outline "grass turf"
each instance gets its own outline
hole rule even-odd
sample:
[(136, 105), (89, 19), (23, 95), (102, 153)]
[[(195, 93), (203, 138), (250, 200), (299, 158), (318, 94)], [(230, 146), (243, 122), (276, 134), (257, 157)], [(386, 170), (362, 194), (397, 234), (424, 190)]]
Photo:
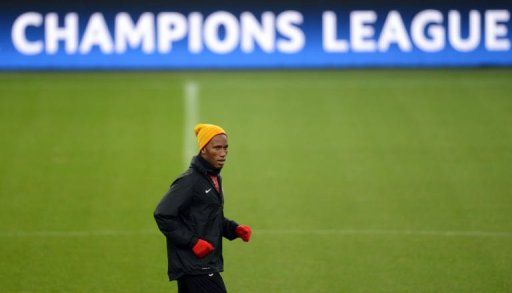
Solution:
[[(506, 292), (512, 290), (512, 147), (512, 69), (487, 70), (381, 70), (266, 72), (88, 73), (1, 73), (0, 83), (0, 292), (63, 291), (167, 292), (177, 285), (166, 280), (165, 244), (152, 218), (152, 211), (174, 177), (183, 170), (183, 86), (188, 81), (195, 81), (199, 86), (201, 120), (223, 125), (230, 133), (230, 156), (223, 174), (226, 197), (225, 215), (255, 229), (251, 243), (225, 241), (225, 281), (230, 292), (444, 291)], [(472, 230), (475, 234), (456, 234)]]

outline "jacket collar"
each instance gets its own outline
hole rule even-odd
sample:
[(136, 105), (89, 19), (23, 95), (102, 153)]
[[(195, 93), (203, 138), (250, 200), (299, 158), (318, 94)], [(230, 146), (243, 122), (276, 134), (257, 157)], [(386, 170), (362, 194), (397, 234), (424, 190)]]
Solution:
[(220, 173), (221, 169), (217, 169), (212, 166), (203, 158), (199, 155), (198, 155), (194, 157), (193, 158), (190, 167), (206, 175), (217, 175)]

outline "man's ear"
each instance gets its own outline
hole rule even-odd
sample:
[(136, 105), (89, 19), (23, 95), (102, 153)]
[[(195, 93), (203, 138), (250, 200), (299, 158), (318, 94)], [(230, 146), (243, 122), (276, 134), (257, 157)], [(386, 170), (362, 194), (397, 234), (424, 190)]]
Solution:
[(206, 150), (205, 152), (205, 148), (204, 148), (202, 149), (201, 149), (200, 153), (205, 154)]

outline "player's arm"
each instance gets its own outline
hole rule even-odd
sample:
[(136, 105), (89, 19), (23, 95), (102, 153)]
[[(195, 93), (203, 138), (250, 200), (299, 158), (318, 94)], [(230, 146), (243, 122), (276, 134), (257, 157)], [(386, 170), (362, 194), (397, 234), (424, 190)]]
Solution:
[(229, 240), (233, 240), (239, 237), (244, 241), (247, 242), (249, 241), (252, 233), (252, 231), (250, 227), (245, 225), (240, 225), (233, 221), (225, 217), (223, 219), (223, 236)]
[(189, 207), (192, 202), (193, 194), (193, 185), (187, 182), (182, 178), (175, 181), (171, 186), (169, 190), (162, 199), (154, 211), (154, 217), (160, 230), (167, 238), (170, 242), (179, 247), (186, 247), (190, 248), (194, 246), (198, 240), (198, 237), (178, 220), (180, 212)]
[(236, 222), (224, 217), (223, 220), (223, 226), (222, 224), (223, 229), (222, 231), (223, 237), (227, 238), (225, 239), (233, 240), (237, 238), (238, 236), (235, 231), (238, 225)]

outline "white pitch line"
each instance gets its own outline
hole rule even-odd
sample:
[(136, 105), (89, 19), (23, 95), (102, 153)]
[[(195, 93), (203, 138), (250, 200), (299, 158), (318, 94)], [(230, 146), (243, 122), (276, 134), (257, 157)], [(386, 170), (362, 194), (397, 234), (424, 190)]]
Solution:
[(22, 231), (4, 232), (0, 233), (0, 237), (79, 237), (102, 236), (118, 236), (141, 235), (145, 235), (158, 234), (158, 231), (150, 230), (124, 230), (93, 230), (87, 231), (82, 231)]
[[(506, 238), (512, 238), (512, 232), (468, 231), (446, 231), (424, 230), (360, 230), (338, 229), (321, 229), (301, 230), (297, 229), (285, 230), (263, 229), (255, 229), (253, 235), (304, 235), (308, 236), (327, 235), (357, 235), (380, 236), (423, 236), (446, 237), (468, 237), (481, 238), (485, 237)], [(104, 236), (121, 236), (144, 235), (160, 235), (159, 231), (153, 230), (93, 230), (89, 231), (34, 231), (0, 232), (0, 238), (42, 237), (81, 237)]]
[(193, 81), (189, 81), (185, 83), (184, 90), (184, 118), (183, 131), (184, 135), (183, 146), (183, 163), (184, 169), (187, 169), (190, 163), (191, 158), (195, 155), (195, 138), (193, 130), (194, 126), (199, 122), (199, 86), (197, 82)]
[(512, 232), (500, 232), (478, 231), (447, 231), (425, 230), (360, 230), (328, 229), (306, 230), (262, 230), (257, 232), (264, 234), (280, 234), (287, 235), (285, 234), (298, 235), (392, 235), (415, 236), (435, 236), (458, 237), (512, 237)]

